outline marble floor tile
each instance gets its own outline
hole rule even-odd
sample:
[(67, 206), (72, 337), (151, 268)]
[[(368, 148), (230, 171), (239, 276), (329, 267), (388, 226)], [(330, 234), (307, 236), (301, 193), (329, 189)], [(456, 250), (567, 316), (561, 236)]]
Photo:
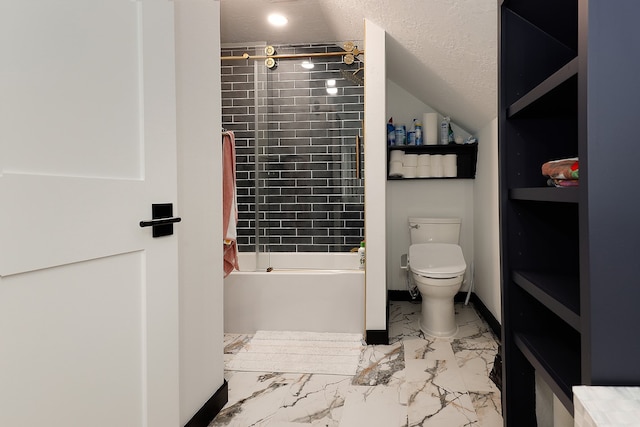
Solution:
[(406, 379), (408, 386), (409, 401), (408, 406), (408, 414), (409, 426), (446, 425), (464, 425), (477, 420), (474, 407), (468, 394), (458, 366), (453, 360), (407, 359), (406, 364)]
[[(288, 374), (269, 372), (224, 371), (229, 385), (229, 401), (209, 426), (330, 427), (435, 427), (465, 426), (502, 427), (500, 392), (488, 377), (498, 348), (498, 341), (488, 326), (471, 305), (455, 304), (456, 322), (459, 327), (458, 333), (452, 338), (438, 338), (426, 336), (420, 330), (418, 324), (421, 304), (412, 302), (390, 302), (389, 345), (370, 345), (363, 348), (355, 375)], [(252, 335), (240, 334), (225, 334), (224, 349), (226, 360), (232, 357), (250, 341)]]
[(481, 320), (475, 309), (470, 305), (466, 305), (459, 303), (455, 304), (456, 322), (459, 326), (465, 325), (471, 323), (477, 323), (481, 322)]
[(223, 342), (225, 354), (235, 354), (239, 352), (251, 339), (252, 335), (246, 334), (224, 334), (224, 342)]
[(479, 421), (479, 425), (483, 427), (503, 427), (503, 421), (501, 407), (501, 399), (499, 391), (491, 392), (474, 392), (470, 391), (469, 393)]
[(408, 427), (424, 427), (428, 426), (443, 427), (451, 427), (477, 425), (478, 418), (468, 393), (457, 391), (452, 391), (432, 383), (413, 383), (414, 387), (410, 391), (410, 396), (408, 410)]
[(251, 340), (252, 335), (244, 334), (224, 334), (224, 339), (223, 343), (224, 347), (224, 353), (223, 358), (225, 365)]
[(229, 379), (229, 401), (210, 425), (211, 427), (220, 426), (235, 426), (239, 427), (260, 426), (269, 426), (275, 423), (296, 423), (308, 426), (338, 426), (346, 395), (351, 383), (351, 376), (239, 372), (235, 372)]
[(356, 387), (351, 387), (348, 393), (339, 427), (357, 427), (368, 426), (373, 427), (377, 426), (384, 427), (407, 427), (407, 410), (406, 399), (401, 395), (402, 391), (398, 387), (378, 386), (358, 386)]
[(455, 362), (444, 360), (411, 359), (406, 361), (405, 378), (406, 382), (410, 384), (416, 383), (419, 387), (424, 384), (433, 384), (443, 389), (456, 392), (466, 392), (467, 390), (459, 369)]
[(405, 358), (409, 359), (448, 360), (455, 363), (456, 359), (449, 339), (428, 337), (424, 339), (407, 339), (403, 341)]
[(421, 304), (417, 302), (402, 301), (401, 304), (394, 304), (390, 305), (389, 316), (389, 339), (390, 343), (398, 342), (408, 338), (425, 337), (419, 327), (418, 321), (421, 308)]
[(467, 386), (470, 391), (497, 391), (495, 384), (489, 379), (489, 374), (492, 370), (497, 349), (489, 347), (487, 350), (464, 350), (455, 353), (457, 363), (461, 370)]
[(353, 385), (366, 385), (370, 386), (379, 385), (394, 385), (396, 386), (402, 382), (403, 376), (402, 372), (405, 366), (404, 352), (402, 343), (398, 342), (391, 345), (372, 345), (365, 348), (361, 356), (359, 366), (352, 382)]

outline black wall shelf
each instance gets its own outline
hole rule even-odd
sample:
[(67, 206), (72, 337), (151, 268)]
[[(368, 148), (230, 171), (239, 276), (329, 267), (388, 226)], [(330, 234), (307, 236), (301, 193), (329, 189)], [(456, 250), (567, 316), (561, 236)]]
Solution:
[[(425, 145), (414, 146), (408, 145), (388, 146), (387, 151), (387, 180), (394, 180), (429, 179), (475, 179), (478, 147), (478, 142), (468, 144)], [(390, 153), (397, 150), (402, 151), (407, 154), (457, 154), (457, 177), (452, 177), (408, 178), (389, 176), (389, 167)]]
[(514, 188), (509, 191), (509, 195), (510, 199), (515, 200), (542, 201), (545, 202), (555, 202), (578, 203), (579, 198), (578, 187), (535, 187), (531, 188)]

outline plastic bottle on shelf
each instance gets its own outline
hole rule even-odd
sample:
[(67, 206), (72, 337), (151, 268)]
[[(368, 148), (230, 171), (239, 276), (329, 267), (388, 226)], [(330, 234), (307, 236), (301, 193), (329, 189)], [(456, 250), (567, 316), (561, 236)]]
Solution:
[(406, 127), (403, 125), (396, 125), (395, 128), (395, 139), (396, 145), (405, 145), (406, 143)]
[(440, 143), (441, 145), (445, 145), (449, 143), (449, 135), (450, 121), (450, 117), (446, 116), (445, 116), (442, 121), (440, 127)]
[(387, 133), (388, 145), (391, 146), (396, 145), (395, 128), (393, 124), (393, 118), (391, 117), (388, 122), (387, 125)]
[(422, 123), (420, 122), (416, 119), (414, 119), (415, 135), (415, 145), (423, 145), (423, 132)]
[(415, 132), (416, 131), (407, 131), (407, 145), (411, 145), (414, 146), (416, 145)]
[(416, 139), (415, 124), (415, 120), (414, 120), (411, 125), (410, 129), (407, 132), (407, 145), (416, 145)]
[(358, 250), (359, 260), (359, 269), (364, 269), (365, 267), (365, 242), (361, 240), (360, 247)]

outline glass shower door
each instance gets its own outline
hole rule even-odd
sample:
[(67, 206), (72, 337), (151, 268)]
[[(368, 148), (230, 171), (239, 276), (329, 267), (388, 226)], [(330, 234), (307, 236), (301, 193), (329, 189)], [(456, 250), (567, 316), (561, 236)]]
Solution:
[[(364, 112), (364, 89), (361, 79), (347, 77), (357, 76), (362, 65), (358, 60), (352, 65), (343, 64), (341, 56), (319, 58), (279, 59), (276, 68), (269, 69), (258, 59), (250, 67), (233, 64), (225, 73), (223, 65), (223, 81), (231, 81), (230, 100), (225, 102), (223, 93), (223, 112), (226, 128), (241, 127), (240, 120), (245, 120), (246, 146), (240, 141), (238, 158), (239, 184), (239, 210), (241, 221), (239, 232), (243, 239), (239, 246), (241, 251), (254, 251), (258, 252), (258, 269), (263, 270), (274, 265), (269, 254), (348, 252), (359, 246), (364, 234), (364, 200), (362, 127)], [(310, 53), (343, 51), (339, 45), (330, 43), (300, 46), (276, 46), (277, 53)], [(246, 92), (246, 99), (239, 99), (243, 86), (254, 89)], [(314, 68), (303, 68), (303, 61), (311, 62)]]
[[(266, 99), (259, 115), (265, 121), (258, 126), (264, 130), (257, 144), (263, 148), (258, 158), (258, 187), (264, 192), (257, 209), (264, 214), (259, 238), (268, 252), (348, 252), (362, 241), (364, 222), (364, 197), (362, 173), (363, 157), (362, 149), (363, 87), (343, 78), (340, 70), (346, 67), (339, 57), (314, 59), (312, 69), (302, 68), (302, 60), (280, 60), (277, 69), (266, 71)], [(289, 48), (294, 53), (304, 50), (316, 52), (321, 49), (335, 48), (335, 45)]]

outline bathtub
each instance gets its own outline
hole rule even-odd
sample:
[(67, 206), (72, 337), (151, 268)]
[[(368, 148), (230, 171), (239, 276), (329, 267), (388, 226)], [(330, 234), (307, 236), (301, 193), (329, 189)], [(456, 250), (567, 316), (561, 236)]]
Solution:
[[(326, 332), (364, 333), (365, 310), (364, 271), (358, 269), (359, 259), (357, 253), (277, 253), (258, 259), (255, 253), (240, 253), (239, 264), (241, 271), (233, 271), (224, 281), (224, 332), (229, 333), (254, 333), (258, 330), (280, 330)], [(269, 272), (265, 271), (267, 265), (274, 269)], [(258, 271), (255, 266), (265, 266)]]

